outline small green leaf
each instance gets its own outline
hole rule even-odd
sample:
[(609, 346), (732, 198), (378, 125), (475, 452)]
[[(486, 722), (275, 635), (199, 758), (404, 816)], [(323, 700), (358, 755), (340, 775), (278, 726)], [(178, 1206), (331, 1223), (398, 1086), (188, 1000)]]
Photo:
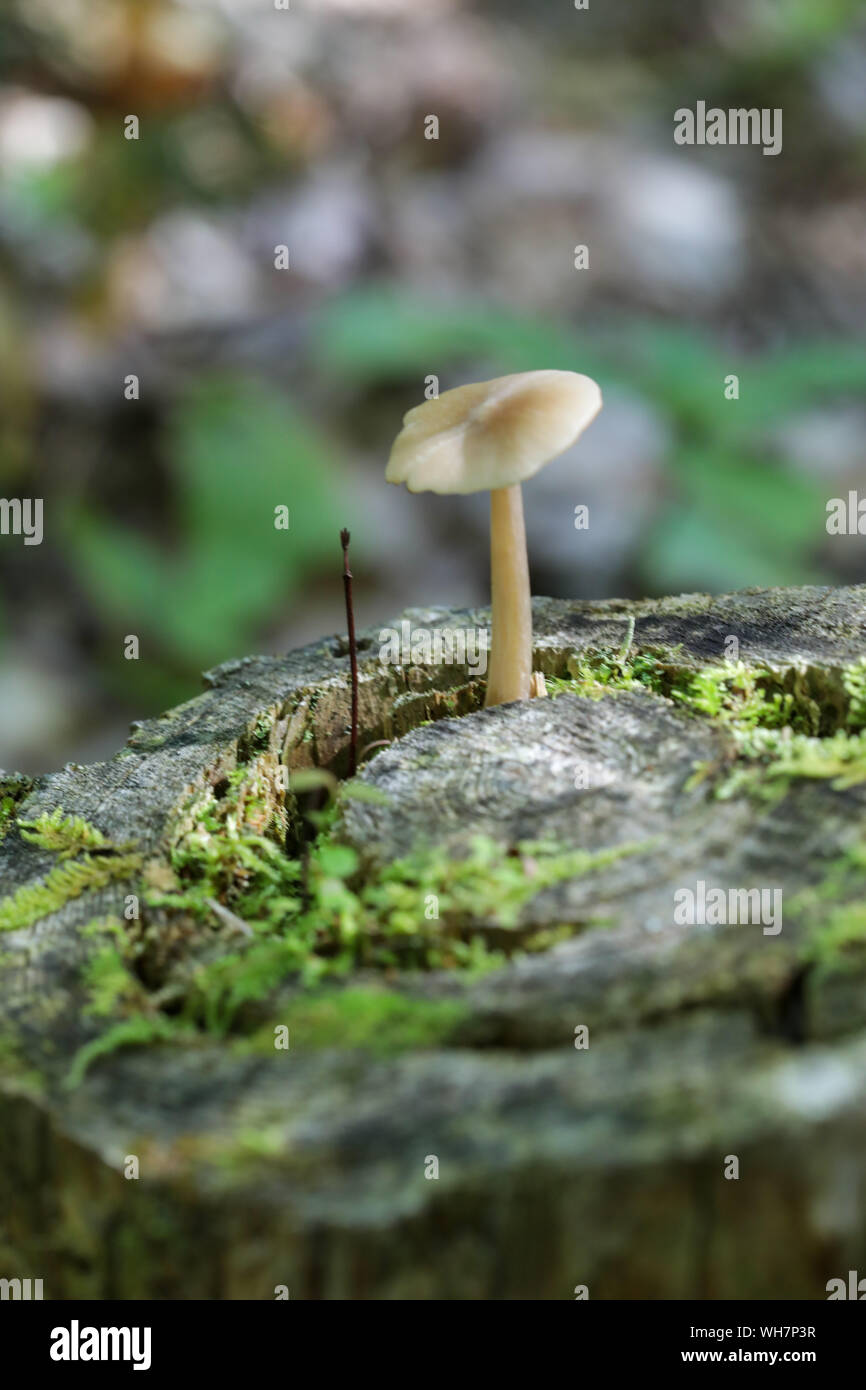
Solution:
[(338, 879), (347, 878), (357, 871), (359, 861), (357, 853), (349, 847), (338, 844), (322, 844), (315, 850), (315, 860), (322, 873), (327, 877)]

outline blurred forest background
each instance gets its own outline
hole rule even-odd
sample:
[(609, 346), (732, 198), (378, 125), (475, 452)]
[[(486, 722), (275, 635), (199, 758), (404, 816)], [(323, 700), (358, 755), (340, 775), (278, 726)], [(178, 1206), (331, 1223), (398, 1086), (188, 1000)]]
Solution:
[[(825, 501), (866, 483), (866, 18), (861, 0), (629, 0), (576, 12), (568, 0), (292, 0), (289, 11), (259, 0), (5, 0), (0, 19), (0, 496), (45, 498), (45, 543), (0, 536), (0, 766), (36, 771), (113, 752), (129, 722), (196, 693), (202, 668), (253, 650), (281, 650), (343, 628), (339, 527), (352, 528), (358, 622), (379, 623), (407, 606), (487, 600), (487, 499), (416, 497), (383, 483), (387, 453), (404, 411), (420, 400), (430, 373), (441, 387), (530, 367), (576, 367), (601, 381), (607, 407), (577, 448), (525, 488), (534, 592), (588, 597), (866, 579), (862, 540), (825, 534)], [(755, 147), (676, 147), (673, 110), (696, 103), (784, 108), (783, 152), (774, 159)], [(291, 531), (273, 529), (275, 505), (290, 507)], [(125, 635), (141, 637), (141, 660), (124, 660)], [(590, 505), (590, 530), (573, 530), (576, 504)], [(740, 375), (740, 400), (725, 400), (724, 377)], [(575, 245), (589, 245), (589, 270), (574, 269)], [(140, 377), (140, 400), (124, 399), (127, 375)], [(139, 116), (140, 139), (123, 139), (127, 115)], [(275, 269), (275, 246), (289, 246), (290, 270)], [(423, 138), (427, 115), (439, 116), (439, 140)]]

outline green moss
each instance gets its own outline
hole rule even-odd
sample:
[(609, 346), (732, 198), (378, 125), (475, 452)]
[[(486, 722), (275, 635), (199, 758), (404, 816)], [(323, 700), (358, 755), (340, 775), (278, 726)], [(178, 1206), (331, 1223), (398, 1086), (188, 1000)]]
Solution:
[(805, 962), (818, 968), (822, 973), (847, 969), (849, 960), (856, 955), (862, 959), (862, 951), (866, 944), (866, 843), (855, 843), (828, 865), (820, 881), (797, 894), (788, 905), (787, 911), (802, 922), (804, 944), (801, 952)]
[(114, 942), (124, 951), (128, 943), (127, 930), (120, 918), (112, 915), (108, 915), (101, 918), (94, 919), (79, 929), (79, 935), (84, 939), (96, 939)]
[[(182, 1015), (211, 1033), (226, 1033), (245, 1004), (266, 999), (290, 976), (298, 976), (307, 987), (330, 975), (344, 975), (356, 967), (408, 970), (451, 968), (478, 973), (501, 965), (512, 951), (525, 948), (516, 928), (522, 907), (538, 892), (552, 884), (596, 870), (647, 845), (618, 847), (597, 854), (562, 850), (548, 844), (521, 844), (514, 855), (505, 847), (478, 836), (463, 859), (450, 858), (438, 850), (423, 850), (390, 864), (369, 882), (350, 883), (359, 867), (355, 852), (323, 835), (311, 851), (307, 872), (306, 897), (296, 899), (278, 929), (246, 916), (259, 938), (193, 971)], [(484, 940), (484, 921), (495, 923), (498, 947), (493, 948)], [(515, 938), (509, 950), (501, 945), (510, 930)], [(274, 901), (283, 901), (278, 889)]]
[(146, 1015), (141, 1014), (118, 1023), (78, 1050), (64, 1082), (66, 1089), (73, 1089), (80, 1084), (92, 1063), (102, 1056), (106, 1056), (126, 1047), (151, 1045), (161, 1043), (189, 1042), (194, 1036), (193, 1030), (175, 1020), (158, 1013)]
[[(183, 997), (171, 996), (175, 1027), (149, 1032), (155, 997), (143, 997), (121, 938), (105, 943), (87, 966), (88, 1012), (99, 1017), (139, 1008), (144, 1040), (218, 1036), (259, 1023), (268, 1001), (290, 977), (306, 989), (360, 967), (405, 972), (448, 967), (475, 974), (497, 967), (516, 951), (544, 949), (574, 928), (524, 934), (519, 930), (521, 911), (533, 896), (556, 883), (596, 871), (621, 858), (651, 848), (648, 842), (591, 853), (543, 841), (506, 846), (480, 836), (470, 840), (461, 856), (450, 856), (437, 847), (423, 848), (368, 874), (355, 850), (339, 841), (339, 805), (317, 814), (323, 828), (302, 859), (288, 857), (282, 846), (287, 816), (265, 754), (184, 808), (170, 841), (168, 877), (160, 868), (144, 899), (147, 908), (212, 929), (221, 926), (212, 904), (225, 907), (251, 927), (252, 939), (238, 937), (235, 949), (196, 965), (184, 978)], [(373, 991), (348, 991), (311, 1002), (301, 1027), (308, 1040), (328, 1038), (333, 1027), (364, 1046), (398, 1047), (398, 1039), (441, 1037), (457, 1016), (453, 1004), (432, 1006)], [(111, 1029), (99, 1050), (89, 1043), (75, 1073), (113, 1045), (127, 1046), (139, 1040), (134, 1028)]]
[(866, 657), (848, 667), (843, 673), (843, 684), (848, 700), (847, 723), (852, 729), (861, 730), (866, 728)]
[(793, 693), (773, 688), (778, 679), (775, 673), (750, 667), (741, 661), (707, 668), (691, 675), (680, 685), (672, 690), (672, 698), (694, 713), (717, 720), (729, 726), (738, 735), (755, 728), (781, 728), (811, 717), (798, 713)]
[[(232, 1046), (243, 1051), (273, 1050), (273, 1022), (261, 1023), (278, 990), (290, 979), (298, 988), (283, 1010), (294, 1048), (355, 1047), (387, 1053), (448, 1042), (464, 1017), (459, 1002), (423, 1000), (372, 987), (322, 990), (322, 985), (360, 968), (380, 970), (389, 980), (436, 968), (475, 972), (497, 968), (514, 953), (547, 949), (578, 929), (569, 925), (522, 931), (522, 912), (533, 896), (556, 883), (600, 870), (620, 857), (652, 849), (651, 843), (618, 847), (594, 854), (551, 842), (505, 845), (476, 836), (458, 857), (432, 846), (373, 869), (340, 840), (339, 801), (356, 789), (347, 783), (334, 801), (335, 779), (319, 770), (298, 774), (297, 795), (317, 789), (333, 798), (328, 810), (304, 810), (303, 821), (320, 829), (315, 842), (293, 854), (286, 852), (287, 835), (300, 837), (302, 819), (292, 794), (286, 801), (271, 744), (273, 711), (255, 722), (239, 750), (242, 766), (184, 807), (167, 841), (167, 858), (151, 875), (144, 899), (148, 929), (161, 934), (165, 916), (179, 927), (177, 940), (197, 946), (209, 931), (225, 930), (212, 905), (223, 906), (251, 928), (252, 938), (231, 937), (233, 950), (181, 972), (182, 984), (170, 987), (172, 1016), (162, 1010), (170, 991), (149, 995), (132, 968), (137, 928), (94, 923), (83, 934), (108, 935), (84, 969), (88, 1016), (117, 1021), (77, 1055), (71, 1077), (79, 1080), (93, 1060), (119, 1047), (236, 1034)], [(643, 690), (673, 701), (691, 716), (725, 726), (736, 753), (735, 765), (715, 787), (719, 795), (784, 786), (792, 776), (824, 776), (843, 786), (866, 775), (866, 660), (847, 668), (831, 700), (818, 699), (804, 678), (738, 662), (719, 663), (696, 671), (679, 665), (676, 651), (633, 650), (633, 623), (618, 650), (574, 652), (568, 660), (569, 680), (548, 677), (548, 691), (600, 698), (624, 690)], [(100, 884), (77, 882), (108, 862), (123, 877), (115, 847), (105, 845), (99, 832), (59, 810), (23, 827), (26, 838), (63, 856), (84, 855), (0, 906), (0, 929), (38, 918), (72, 894)], [(861, 937), (865, 914), (840, 902), (821, 911), (821, 946), (828, 958)], [(436, 697), (441, 710), (457, 711), (460, 691)], [(310, 696), (306, 738), (312, 737), (316, 692)], [(837, 728), (822, 728), (833, 714)], [(381, 795), (360, 785), (358, 794)]]
[(866, 947), (866, 901), (861, 899), (832, 910), (821, 926), (813, 935), (806, 953), (807, 958), (824, 967), (837, 967), (844, 964), (845, 953), (851, 946)]
[(102, 833), (79, 816), (66, 816), (59, 805), (51, 814), (45, 813), (33, 822), (19, 821), (19, 831), (23, 840), (40, 848), (55, 852), (62, 859), (73, 857), (83, 852), (111, 848), (110, 843)]
[[(243, 954), (244, 969), (266, 978), (302, 968), (309, 977), (365, 964), (385, 968), (478, 967), (486, 952), (471, 940), (485, 920), (494, 921), (500, 932), (515, 927), (524, 904), (535, 894), (560, 880), (588, 873), (644, 846), (618, 847), (594, 855), (550, 843), (504, 845), (476, 836), (458, 858), (436, 848), (423, 848), (365, 877), (356, 852), (340, 842), (333, 822), (319, 836), (304, 861), (289, 858), (266, 827), (251, 827), (248, 779), (259, 775), (252, 769), (232, 783), (219, 803), (210, 794), (185, 817), (186, 831), (174, 843), (170, 858), (175, 886), (146, 894), (147, 905), (213, 922), (212, 901), (218, 901), (249, 925), (260, 940)], [(231, 992), (237, 988), (236, 957), (224, 957), (210, 972), (231, 979)], [(284, 821), (278, 818), (275, 829), (281, 835)]]
[(98, 948), (83, 969), (83, 982), (89, 999), (83, 1010), (85, 1016), (108, 1017), (135, 1006), (148, 1005), (148, 997), (144, 986), (130, 971), (126, 955), (114, 945)]
[(81, 978), (88, 999), (82, 1010), (85, 1017), (114, 1017), (140, 1009), (155, 1008), (143, 984), (134, 972), (133, 965), (140, 946), (137, 934), (129, 929), (132, 924), (125, 924), (117, 916), (108, 916), (93, 920), (78, 931), (82, 940), (95, 942), (95, 948), (83, 966)]
[[(506, 846), (481, 836), (469, 841), (459, 856), (428, 846), (372, 871), (339, 838), (339, 800), (353, 789), (347, 785), (328, 809), (304, 814), (321, 829), (315, 842), (294, 858), (285, 852), (287, 830), (297, 829), (291, 796), (287, 810), (273, 755), (264, 750), (184, 809), (169, 840), (168, 863), (153, 879), (144, 899), (149, 909), (219, 929), (213, 903), (226, 908), (251, 928), (252, 939), (238, 938), (236, 949), (194, 967), (184, 980), (183, 997), (172, 996), (176, 1017), (154, 1025), (154, 1000), (142, 996), (122, 942), (103, 946), (88, 966), (89, 1013), (101, 1017), (131, 1010), (138, 1015), (121, 1021), (97, 1050), (89, 1043), (84, 1064), (116, 1045), (257, 1030), (235, 1045), (253, 1050), (273, 1048), (273, 1025), (261, 1025), (262, 1010), (289, 978), (308, 990), (364, 966), (392, 974), (440, 968), (474, 972), (495, 968), (516, 952), (547, 949), (576, 929), (569, 926), (522, 932), (522, 911), (533, 896), (556, 883), (593, 872), (626, 855), (648, 850), (649, 844), (618, 847), (595, 854), (548, 842)], [(688, 671), (673, 664), (671, 653), (631, 652), (631, 632), (619, 651), (572, 656), (569, 681), (549, 679), (551, 695), (569, 690), (594, 699), (619, 690), (645, 689), (676, 702), (688, 713), (726, 726), (738, 752), (737, 766), (717, 789), (722, 796), (751, 785), (753, 776), (781, 785), (791, 776), (858, 777), (866, 694), (866, 666), (845, 672), (846, 728), (819, 739), (820, 711), (808, 690), (786, 687), (779, 673), (737, 662)], [(385, 990), (351, 989), (299, 995), (287, 1015), (295, 1046), (352, 1046), (397, 1051), (446, 1038), (459, 1020), (458, 1004), (412, 1000)], [(269, 741), (269, 720), (251, 734), (252, 750)], [(850, 918), (826, 932), (827, 942), (855, 930)], [(334, 797), (331, 778), (321, 792)]]
[(68, 902), (86, 893), (97, 891), (114, 882), (130, 878), (140, 870), (142, 863), (141, 857), (134, 854), (112, 854), (96, 857), (85, 855), (79, 860), (58, 864), (42, 881), (22, 887), (9, 897), (0, 901), (0, 931), (15, 931), (31, 925), (48, 915), (59, 910)]
[(245, 758), (252, 757), (267, 750), (269, 745), (276, 714), (276, 710), (267, 710), (260, 714), (246, 737), (242, 741)]
[(15, 802), (12, 796), (5, 795), (0, 798), (0, 842), (5, 837), (15, 820)]
[(0, 841), (2, 841), (15, 822), (18, 807), (32, 789), (33, 785), (32, 779), (15, 775), (0, 779)]
[[(300, 996), (287, 1005), (278, 1021), (289, 1029), (290, 1050), (305, 1051), (333, 1047), (360, 1049), (382, 1055), (392, 1055), (446, 1044), (467, 1016), (465, 1004), (454, 1000), (427, 1000), (407, 997), (384, 989), (364, 988), (346, 988), (325, 993)], [(275, 1024), (271, 1022), (233, 1045), (238, 1053), (253, 1052), (271, 1054), (275, 1051)]]
[(662, 654), (647, 650), (628, 658), (621, 653), (590, 651), (568, 658), (569, 679), (547, 678), (548, 692), (554, 696), (567, 691), (597, 699), (616, 690), (646, 690), (673, 700), (691, 713), (720, 721), (739, 730), (761, 727), (780, 727), (798, 718), (794, 693), (778, 690), (779, 675), (768, 669), (752, 667), (741, 661), (716, 664), (697, 671), (685, 670), (672, 664), (673, 653)]
[(0, 1039), (0, 1080), (7, 1085), (11, 1083), (15, 1090), (20, 1089), (32, 1094), (39, 1094), (45, 1090), (45, 1078), (29, 1063), (17, 1039), (7, 1034), (1, 1034)]
[(170, 839), (169, 863), (175, 883), (167, 889), (153, 888), (144, 895), (148, 906), (186, 912), (200, 920), (213, 920), (212, 900), (217, 900), (245, 920), (253, 920), (268, 928), (281, 922), (296, 909), (300, 864), (287, 857), (284, 848), (288, 819), (276, 779), (277, 765), (264, 758), (235, 770), (219, 790), (211, 788), (184, 810)]
[[(413, 965), (458, 966), (466, 962), (459, 948), (465, 927), (487, 922), (495, 925), (499, 932), (516, 929), (523, 907), (538, 893), (559, 882), (585, 875), (650, 847), (647, 842), (616, 847), (594, 853), (567, 848), (552, 841), (505, 845), (484, 836), (470, 837), (463, 857), (452, 857), (439, 847), (424, 847), (383, 867), (358, 893), (365, 912), (363, 953), (379, 942), (383, 953), (368, 963), (397, 965), (405, 948)], [(423, 915), (428, 905), (439, 913), (428, 922)]]
[(111, 883), (130, 878), (140, 870), (143, 860), (127, 845), (115, 845), (99, 830), (80, 817), (66, 814), (59, 805), (51, 813), (44, 813), (35, 820), (18, 822), (19, 833), (25, 842), (57, 855), (60, 862), (40, 881), (23, 886), (10, 896), (0, 901), (0, 931), (15, 931), (26, 927), (59, 910), (68, 902), (86, 893), (100, 890)]
[[(563, 924), (558, 926), (545, 927), (533, 932), (525, 938), (522, 944), (523, 951), (530, 953), (540, 953), (548, 950), (573, 936), (576, 928), (569, 924)], [(592, 914), (592, 927), (599, 928), (609, 925), (612, 919), (599, 916)]]
[[(284, 1025), (289, 1029), (290, 1050), (305, 1052), (334, 1047), (357, 1049), (384, 1056), (447, 1045), (468, 1013), (461, 1001), (411, 999), (383, 989), (355, 988), (299, 997), (287, 1006), (277, 1025), (271, 1022), (234, 1041), (231, 1049), (239, 1055), (274, 1055), (275, 1026)], [(138, 1015), (118, 1023), (77, 1051), (65, 1083), (70, 1088), (78, 1086), (95, 1060), (124, 1048), (157, 1044), (189, 1045), (203, 1034), (185, 1018), (175, 1018), (155, 1013)]]
[(205, 1154), (218, 1168), (222, 1168), (237, 1176), (247, 1170), (250, 1164), (277, 1158), (286, 1151), (286, 1126), (282, 1124), (270, 1124), (254, 1128), (243, 1128), (231, 1135), (228, 1147), (210, 1148)]
[(660, 655), (647, 651), (635, 654), (630, 661), (623, 649), (618, 652), (588, 649), (580, 653), (572, 653), (567, 660), (568, 678), (546, 677), (546, 684), (549, 696), (554, 697), (567, 692), (594, 699), (600, 699), (612, 691), (647, 689), (659, 694), (669, 694), (672, 679), (669, 666)]
[(792, 733), (790, 729), (776, 730), (756, 729), (741, 737), (739, 749), (741, 764), (728, 775), (718, 789), (718, 796), (727, 798), (741, 792), (770, 797), (781, 794), (792, 779), (819, 779), (829, 781), (835, 790), (842, 790), (866, 781), (866, 733), (850, 734), (843, 730), (824, 738)]
[[(841, 688), (825, 708), (798, 674), (783, 675), (769, 668), (753, 667), (741, 661), (716, 664), (694, 672), (671, 665), (672, 655), (645, 651), (628, 658), (625, 649), (619, 653), (590, 651), (569, 657), (570, 679), (548, 678), (548, 690), (553, 697), (566, 691), (596, 700), (619, 690), (646, 690), (674, 701), (692, 715), (712, 720), (727, 730), (734, 744), (735, 764), (715, 784), (715, 794), (723, 800), (742, 793), (770, 798), (783, 794), (788, 783), (795, 778), (822, 778), (840, 790), (866, 780), (866, 658), (841, 672)], [(691, 785), (716, 775), (716, 769), (704, 764), (696, 768)], [(844, 727), (822, 728), (835, 708)]]

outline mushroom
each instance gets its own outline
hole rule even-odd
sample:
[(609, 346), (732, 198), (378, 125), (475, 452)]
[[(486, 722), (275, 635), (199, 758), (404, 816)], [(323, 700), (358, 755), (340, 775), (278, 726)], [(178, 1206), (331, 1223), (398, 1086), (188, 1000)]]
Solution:
[[(443, 495), (491, 491), (491, 643), (485, 706), (529, 698), (533, 691), (531, 598), (521, 488), (520, 484), (572, 444), (595, 417), (602, 405), (601, 388), (589, 377), (568, 371), (540, 369), (455, 388), (408, 411), (392, 448), (385, 480), (405, 484), (411, 492), (432, 491)], [(534, 689), (541, 694), (544, 682), (534, 682)]]

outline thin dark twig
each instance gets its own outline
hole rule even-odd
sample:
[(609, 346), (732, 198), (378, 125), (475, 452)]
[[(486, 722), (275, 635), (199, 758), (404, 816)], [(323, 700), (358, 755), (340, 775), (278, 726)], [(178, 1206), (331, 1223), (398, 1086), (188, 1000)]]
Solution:
[(357, 656), (352, 589), (352, 575), (349, 563), (349, 554), (350, 532), (344, 528), (340, 534), (344, 564), (343, 576), (346, 607), (351, 673), (351, 728), (349, 758), (349, 777), (355, 776), (357, 761), (358, 727), (358, 679)]

